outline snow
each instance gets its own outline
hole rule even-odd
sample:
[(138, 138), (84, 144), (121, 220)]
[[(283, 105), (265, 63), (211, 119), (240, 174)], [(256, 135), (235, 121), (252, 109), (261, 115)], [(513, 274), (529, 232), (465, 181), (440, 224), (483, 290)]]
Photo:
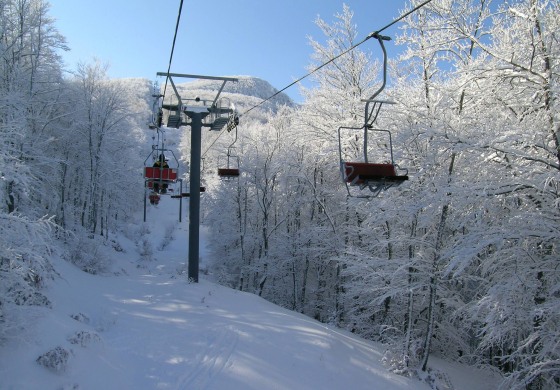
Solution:
[[(49, 285), (46, 294), (53, 303), (53, 308), (25, 307), (20, 312), (29, 326), (14, 333), (14, 337), (0, 349), (0, 389), (235, 389), (430, 389), (425, 382), (392, 374), (381, 362), (383, 347), (272, 304), (254, 295), (234, 290), (212, 283), (202, 275), (199, 284), (187, 284), (185, 272), (188, 242), (188, 215), (179, 224), (177, 200), (163, 196), (159, 206), (149, 206), (147, 223), (130, 229), (145, 233), (153, 249), (152, 260), (139, 261), (139, 244), (143, 239), (129, 240), (124, 233), (117, 238), (124, 250), (118, 252), (107, 246), (103, 254), (113, 257), (113, 273), (101, 276), (84, 273), (73, 265), (62, 260), (52, 260), (58, 275)], [(453, 389), (491, 389), (495, 383), (465, 367), (441, 362), (459, 382), (453, 384)], [(37, 357), (59, 346), (72, 351), (67, 364), (59, 371), (50, 370), (36, 363)], [(208, 257), (201, 234), (201, 269)], [(76, 336), (85, 331), (89, 336), (76, 343)]]

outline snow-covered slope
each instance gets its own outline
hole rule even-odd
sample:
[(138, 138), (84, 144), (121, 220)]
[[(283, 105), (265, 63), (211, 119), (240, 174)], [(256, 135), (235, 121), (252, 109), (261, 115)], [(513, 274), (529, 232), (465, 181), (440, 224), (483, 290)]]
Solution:
[[(99, 256), (113, 256), (115, 266), (111, 275), (99, 276), (90, 275), (61, 260), (55, 260), (54, 265), (59, 275), (50, 284), (47, 294), (53, 303), (53, 309), (27, 307), (20, 314), (28, 319), (29, 325), (0, 350), (0, 389), (253, 389), (429, 389), (427, 384), (388, 372), (381, 362), (383, 347), (269, 303), (256, 296), (216, 285), (205, 280), (203, 275), (199, 284), (187, 284), (185, 271), (187, 252), (187, 217), (179, 224), (177, 199), (163, 197), (161, 203), (148, 209), (148, 221), (144, 225), (132, 226), (119, 237), (118, 252), (111, 246), (101, 248)], [(455, 384), (453, 389), (491, 389), (486, 378), (470, 375), (463, 366), (458, 372), (465, 377), (470, 377), (467, 387)], [(59, 351), (51, 355), (50, 369), (38, 364), (36, 359), (50, 351)], [(208, 256), (203, 249), (201, 268)]]
[[(43, 389), (115, 390), (130, 389), (228, 389), (429, 389), (427, 383), (393, 374), (382, 364), (383, 347), (272, 304), (254, 295), (226, 288), (212, 283), (202, 275), (198, 284), (189, 284), (186, 277), (188, 245), (188, 198), (184, 198), (180, 224), (178, 199), (163, 195), (159, 205), (147, 207), (147, 221), (124, 226), (108, 240), (90, 246), (92, 254), (111, 266), (111, 272), (104, 275), (92, 275), (55, 256), (51, 261), (57, 276), (48, 282), (44, 292), (53, 307), (16, 306), (13, 313), (22, 319), (26, 327), (9, 330), (6, 342), (0, 348), (0, 390)], [(440, 390), (494, 390), (496, 381), (487, 373), (431, 359), (433, 365), (445, 373), (438, 385)], [(210, 256), (205, 247), (204, 226), (201, 237), (201, 270), (205, 270)], [(178, 153), (179, 132), (168, 132), (167, 145)], [(139, 210), (135, 221), (142, 221), (143, 210)]]

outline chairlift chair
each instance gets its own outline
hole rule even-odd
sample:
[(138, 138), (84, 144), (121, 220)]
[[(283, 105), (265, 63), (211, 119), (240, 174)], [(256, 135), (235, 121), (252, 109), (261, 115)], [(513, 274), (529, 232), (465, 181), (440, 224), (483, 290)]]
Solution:
[[(152, 151), (144, 161), (144, 187), (147, 194), (144, 198), (144, 223), (147, 216), (146, 203), (146, 199), (149, 199), (151, 205), (158, 205), (162, 194), (170, 194), (172, 198), (177, 198), (175, 192), (172, 188), (168, 188), (169, 184), (174, 183), (179, 183), (179, 188), (174, 188), (181, 194), (178, 198), (182, 198), (182, 180), (178, 176), (178, 172), (179, 162), (172, 150), (164, 148), (163, 137), (160, 144), (159, 133), (163, 131), (158, 128), (158, 143), (152, 146)], [(148, 160), (156, 161), (160, 157), (171, 154), (175, 163), (173, 167), (157, 166), (148, 166)], [(179, 222), (182, 222), (182, 199), (179, 199)]]
[(230, 146), (228, 149), (227, 155), (225, 157), (226, 162), (226, 166), (222, 167), (220, 163), (222, 159), (219, 156), (218, 161), (219, 168), (218, 169), (218, 176), (222, 178), (234, 178), (239, 177), (240, 173), (239, 166), (239, 157), (233, 154), (233, 150), (234, 148)]
[(227, 150), (226, 159), (226, 167), (222, 167), (220, 156), (218, 159), (218, 176), (222, 178), (235, 178), (239, 177), (240, 173), (239, 166), (239, 157), (234, 154), (234, 144), (236, 143), (238, 134), (237, 133), (237, 128), (235, 128), (235, 137), (233, 142), (229, 146)]
[(167, 120), (166, 127), (171, 128), (179, 129), (183, 122), (181, 114), (181, 106), (178, 104), (162, 104), (162, 108), (168, 110), (168, 115)]
[[(353, 196), (350, 187), (357, 187), (360, 191), (367, 188), (374, 195), (356, 195), (360, 197), (370, 197), (379, 195), (381, 191), (402, 183), (408, 179), (408, 170), (399, 168), (394, 161), (391, 131), (384, 129), (373, 128), (383, 104), (394, 104), (393, 102), (374, 99), (382, 92), (386, 84), (387, 53), (383, 41), (391, 38), (373, 32), (371, 36), (377, 39), (383, 51), (383, 82), (379, 89), (368, 99), (361, 101), (365, 102), (364, 123), (362, 127), (349, 127), (341, 126), (338, 130), (340, 167), (341, 175), (349, 196)], [(343, 131), (360, 131), (362, 135), (363, 158), (349, 161), (345, 160)], [(368, 139), (368, 135), (383, 133), (388, 135), (388, 158), (383, 162), (370, 163), (369, 155), (370, 143)]]
[(232, 130), (237, 126), (239, 122), (239, 118), (234, 104), (228, 98), (222, 97), (216, 103), (212, 105), (209, 110), (211, 114), (208, 120), (212, 123), (210, 129), (212, 131), (221, 131), (225, 126), (228, 133)]
[[(355, 186), (362, 190), (366, 188), (376, 196), (382, 191), (401, 184), (408, 179), (407, 170), (399, 168), (394, 162), (392, 144), (391, 131), (383, 129), (366, 129), (364, 133), (373, 132), (384, 133), (388, 136), (389, 142), (387, 147), (388, 153), (387, 159), (383, 162), (373, 163), (369, 162), (368, 153), (369, 145), (366, 137), (364, 137), (363, 149), (363, 158), (348, 161), (343, 158), (344, 157), (342, 142), (343, 138), (342, 131), (363, 131), (363, 128), (351, 127), (340, 127), (338, 131), (339, 135), (340, 170), (349, 195), (352, 195), (349, 187)], [(360, 197), (370, 197), (363, 195)]]
[[(145, 187), (158, 193), (167, 192), (162, 189), (167, 188), (167, 184), (174, 183), (178, 180), (178, 169), (179, 163), (172, 150), (157, 146), (152, 148), (152, 151), (144, 161), (144, 171)], [(154, 162), (166, 154), (172, 154), (175, 163), (174, 167), (154, 166), (148, 166), (147, 163), (151, 158)]]

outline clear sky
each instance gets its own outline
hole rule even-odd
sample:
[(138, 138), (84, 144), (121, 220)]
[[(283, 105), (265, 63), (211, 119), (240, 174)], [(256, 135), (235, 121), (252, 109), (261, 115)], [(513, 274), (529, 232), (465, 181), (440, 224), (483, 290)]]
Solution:
[[(389, 24), (405, 7), (407, 0), (184, 0), (179, 29), (170, 72), (216, 76), (255, 76), (270, 82), (275, 88), (281, 89), (307, 73), (306, 66), (310, 64), (311, 49), (308, 37), (323, 42), (323, 35), (314, 22), (319, 17), (329, 23), (334, 21), (334, 14), (342, 12), (344, 2), (354, 13), (354, 20), (359, 32), (357, 40), (365, 38), (367, 34)], [(63, 55), (68, 69), (75, 69), (77, 62), (90, 62), (94, 57), (109, 64), (109, 77), (141, 77), (157, 81), (156, 73), (167, 71), (180, 0), (48, 0), (51, 5), (50, 15), (54, 18), (60, 33), (65, 36), (71, 51)], [(285, 91), (295, 101), (300, 101), (297, 85)], [(359, 48), (381, 55), (374, 44), (366, 43)], [(384, 31), (386, 35), (395, 36), (398, 30), (396, 25)], [(389, 55), (395, 52), (393, 43), (388, 43)]]

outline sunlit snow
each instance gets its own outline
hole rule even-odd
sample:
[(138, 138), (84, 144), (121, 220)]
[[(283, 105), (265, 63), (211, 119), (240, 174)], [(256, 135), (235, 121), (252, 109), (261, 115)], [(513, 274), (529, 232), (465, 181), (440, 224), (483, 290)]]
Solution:
[[(177, 200), (164, 196), (159, 205), (149, 207), (147, 229), (135, 225), (116, 238), (125, 250), (117, 253), (109, 246), (99, 253), (113, 258), (113, 274), (96, 276), (85, 273), (63, 260), (53, 260), (58, 277), (49, 282), (46, 293), (53, 303), (53, 309), (34, 307), (20, 308), (20, 315), (29, 320), (27, 328), (13, 331), (13, 338), (0, 349), (0, 389), (7, 389), (344, 389), (430, 389), (426, 383), (393, 374), (381, 363), (384, 347), (272, 304), (254, 295), (234, 290), (212, 283), (203, 274), (199, 284), (187, 284), (185, 273), (188, 243), (188, 214), (179, 224)], [(61, 372), (53, 372), (39, 365), (35, 359), (58, 345), (72, 352), (67, 364)], [(469, 377), (467, 368), (463, 367), (454, 376), (462, 380), (453, 384), (454, 389), (492, 389), (491, 382), (479, 374)], [(153, 248), (158, 248), (171, 230), (173, 238), (163, 251), (154, 249), (152, 260), (140, 260), (138, 245), (147, 236)], [(72, 337), (85, 331), (91, 337), (77, 344)], [(205, 251), (203, 235), (201, 244), (202, 269), (209, 255)]]

